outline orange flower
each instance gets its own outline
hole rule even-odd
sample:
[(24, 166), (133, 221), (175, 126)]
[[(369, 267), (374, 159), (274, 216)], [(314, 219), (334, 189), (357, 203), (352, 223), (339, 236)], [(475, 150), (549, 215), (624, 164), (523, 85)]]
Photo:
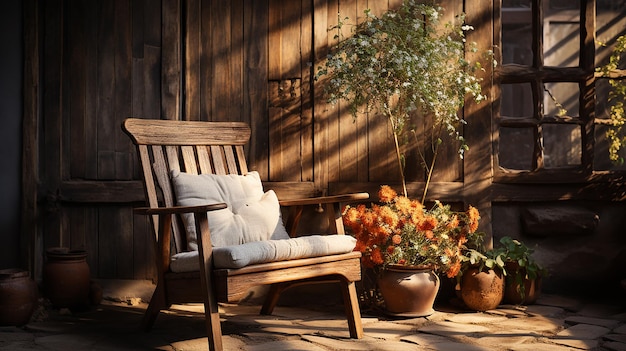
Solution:
[(394, 245), (398, 245), (402, 242), (402, 238), (401, 235), (396, 234), (392, 236), (392, 242)]
[(387, 253), (389, 254), (393, 254), (394, 250), (395, 252), (395, 247), (392, 245), (391, 245), (387, 247)]
[(387, 203), (391, 203), (397, 195), (396, 191), (391, 188), (390, 186), (386, 185), (382, 185), (378, 193), (378, 196), (381, 202)]
[(478, 228), (478, 223), (480, 219), (479, 211), (474, 207), (470, 205), (467, 211), (467, 214), (469, 222), (468, 224), (469, 226), (469, 231), (470, 233), (474, 233)]
[(399, 212), (404, 215), (411, 213), (412, 210), (411, 201), (408, 197), (400, 196), (396, 198), (395, 202), (395, 206), (398, 211)]
[(389, 227), (393, 229), (397, 227), (399, 220), (398, 214), (395, 212), (389, 207), (384, 206), (386, 207), (379, 207), (380, 211), (380, 216), (383, 223), (388, 225)]
[(437, 227), (438, 221), (436, 218), (429, 216), (428, 217), (424, 217), (419, 223), (418, 225), (419, 229), (423, 231), (432, 230)]
[(460, 271), (461, 267), (461, 265), (460, 261), (455, 261), (449, 268), (446, 272), (446, 276), (449, 278), (453, 278), (457, 276)]
[(380, 248), (377, 247), (373, 249), (370, 254), (371, 261), (376, 265), (381, 265), (384, 263), (383, 256), (381, 252)]
[(367, 247), (363, 241), (361, 241), (357, 240), (357, 242), (355, 246), (354, 251), (358, 251), (362, 253), (364, 253), (365, 252)]
[(428, 230), (424, 231), (424, 233), (425, 237), (431, 240), (434, 238), (434, 234), (431, 230)]

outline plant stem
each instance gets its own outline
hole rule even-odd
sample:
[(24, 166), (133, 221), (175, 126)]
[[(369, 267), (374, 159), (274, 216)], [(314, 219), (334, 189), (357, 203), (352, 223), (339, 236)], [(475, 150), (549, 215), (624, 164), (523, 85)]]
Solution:
[(399, 144), (397, 130), (396, 125), (394, 121), (393, 116), (390, 109), (387, 106), (386, 113), (391, 125), (394, 139), (394, 143), (401, 179), (403, 190), (404, 197), (408, 197), (408, 195), (405, 178), (404, 171), (401, 158), (401, 154)]

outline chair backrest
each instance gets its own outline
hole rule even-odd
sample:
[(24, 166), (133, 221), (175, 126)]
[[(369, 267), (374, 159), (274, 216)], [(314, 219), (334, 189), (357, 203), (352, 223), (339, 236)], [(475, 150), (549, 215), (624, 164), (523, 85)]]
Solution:
[[(170, 171), (177, 170), (193, 174), (236, 174), (245, 175), (248, 171), (243, 148), (250, 138), (251, 131), (248, 125), (242, 122), (206, 122), (142, 119), (129, 118), (124, 121), (122, 128), (130, 137), (136, 146), (139, 157), (148, 206), (152, 208), (175, 205), (175, 199), (170, 179)], [(184, 251), (186, 247), (185, 234), (179, 219), (175, 219), (173, 225), (174, 249), (178, 252)], [(155, 239), (158, 237), (158, 217), (152, 216)]]

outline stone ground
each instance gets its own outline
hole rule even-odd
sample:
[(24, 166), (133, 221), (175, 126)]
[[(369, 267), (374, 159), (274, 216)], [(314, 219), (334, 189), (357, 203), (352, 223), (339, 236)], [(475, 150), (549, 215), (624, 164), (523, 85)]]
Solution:
[[(499, 306), (496, 310), (480, 313), (465, 310), (452, 304), (437, 305), (435, 314), (425, 318), (396, 319), (364, 311), (362, 320), (366, 337), (360, 340), (349, 339), (342, 306), (335, 303), (306, 308), (278, 306), (272, 316), (259, 316), (259, 305), (220, 305), (225, 350), (267, 350), (387, 350), (391, 351), (414, 350), (462, 351), (503, 350), (523, 351), (600, 350), (626, 351), (626, 303), (623, 298), (619, 301), (592, 301), (575, 298), (543, 294), (537, 304), (529, 306)], [(105, 298), (100, 305), (81, 312), (41, 307), (28, 325), (21, 327), (0, 327), (0, 350), (12, 351), (33, 350), (92, 350), (97, 351), (120, 350), (208, 350), (201, 305), (175, 305), (171, 310), (160, 315), (153, 329), (149, 332), (139, 331), (138, 326), (146, 306), (141, 297), (130, 297), (122, 292), (113, 297), (105, 292)]]

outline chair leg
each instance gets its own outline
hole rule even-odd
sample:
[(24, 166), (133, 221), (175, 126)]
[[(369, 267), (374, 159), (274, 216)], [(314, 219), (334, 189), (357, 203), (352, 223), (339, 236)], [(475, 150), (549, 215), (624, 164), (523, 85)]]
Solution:
[(347, 318), (350, 335), (351, 338), (357, 339), (361, 339), (363, 336), (363, 329), (361, 321), (361, 317), (355, 283), (351, 282), (341, 281), (340, 284), (343, 297), (346, 316)]
[(209, 301), (205, 301), (205, 321), (208, 338), (208, 345), (210, 351), (223, 351), (222, 334), (220, 320), (217, 302), (215, 297), (212, 293), (208, 298)]
[(288, 288), (289, 284), (283, 283), (277, 283), (271, 285), (266, 297), (260, 313), (262, 315), (271, 315), (278, 302), (280, 295), (284, 290)]
[(142, 320), (141, 326), (143, 330), (148, 331), (152, 328), (161, 310), (169, 308), (166, 302), (164, 288), (162, 284), (158, 283), (154, 291), (147, 309)]

